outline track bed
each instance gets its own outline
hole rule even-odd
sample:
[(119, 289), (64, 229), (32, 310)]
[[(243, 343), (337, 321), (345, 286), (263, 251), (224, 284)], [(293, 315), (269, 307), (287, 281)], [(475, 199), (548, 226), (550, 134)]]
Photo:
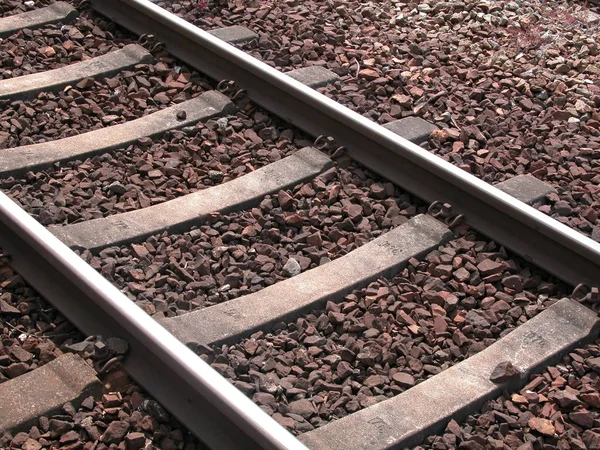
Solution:
[[(55, 445), (70, 449), (231, 448), (500, 448), (564, 446), (567, 439), (594, 446), (598, 422), (593, 390), (596, 380), (600, 259), (597, 224), (598, 85), (593, 68), (597, 58), (593, 10), (559, 4), (551, 17), (545, 4), (460, 3), (383, 5), (294, 3), (273, 4), (158, 2), (164, 7), (212, 32), (206, 34), (144, 0), (109, 0), (90, 4), (115, 22), (84, 6), (58, 2), (15, 16), (31, 8), (8, 2), (0, 11), (0, 58), (13, 61), (0, 72), (0, 189), (0, 235), (6, 252), (0, 270), (3, 345), (0, 349), (0, 394), (10, 399), (0, 446), (34, 449)], [(537, 52), (523, 38), (550, 32)], [(223, 43), (229, 42), (268, 64), (261, 63)], [(567, 61), (559, 44), (579, 56)]]

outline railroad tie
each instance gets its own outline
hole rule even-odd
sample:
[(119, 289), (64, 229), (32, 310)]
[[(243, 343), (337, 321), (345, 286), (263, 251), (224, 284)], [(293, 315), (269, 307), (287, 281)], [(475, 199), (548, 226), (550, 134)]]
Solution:
[[(313, 450), (330, 450), (356, 448), (383, 449), (392, 447), (402, 448), (417, 445), (429, 435), (441, 432), (451, 418), (459, 421), (476, 411), (487, 400), (498, 396), (505, 390), (514, 390), (525, 385), (529, 380), (528, 375), (558, 360), (573, 349), (593, 340), (598, 334), (600, 322), (593, 311), (573, 300), (563, 299), (517, 328), (483, 351), (394, 397), (299, 436), (300, 440)], [(522, 374), (502, 383), (494, 383), (488, 378), (501, 361), (510, 361)]]
[(311, 309), (321, 307), (329, 300), (339, 299), (353, 290), (364, 286), (380, 277), (393, 275), (404, 266), (410, 258), (418, 258), (451, 238), (452, 234), (442, 223), (427, 215), (419, 215), (348, 254), (326, 264), (265, 288), (260, 291), (200, 310), (172, 318), (165, 319), (160, 322), (183, 342), (210, 345), (234, 342), (259, 330), (265, 330), (275, 323), (290, 320)]
[(321, 66), (312, 66), (308, 67), (297, 69), (284, 73), (297, 81), (298, 81), (314, 89), (316, 88), (325, 86), (338, 80), (338, 76), (333, 72)]
[(557, 191), (550, 185), (540, 180), (529, 174), (522, 175), (519, 175), (499, 183), (494, 186), (497, 188), (523, 202), (530, 205), (544, 201), (546, 196), (547, 195)]
[(64, 354), (52, 361), (32, 371), (0, 384), (0, 433), (23, 430), (37, 424), (39, 416), (54, 414), (60, 412), (65, 403), (70, 402), (77, 407), (81, 401), (90, 396), (97, 399), (102, 395), (103, 385), (96, 377), (95, 371), (80, 356), (73, 354)]
[(49, 6), (37, 9), (19, 14), (10, 16), (4, 18), (0, 18), (0, 38), (4, 38), (23, 29), (32, 29), (39, 28), (45, 25), (59, 22), (68, 23), (78, 16), (77, 10), (72, 6), (65, 2), (56, 2)]
[(411, 116), (404, 118), (387, 123), (383, 127), (408, 140), (416, 144), (420, 144), (428, 140), (432, 132), (438, 129), (436, 126), (419, 117)]
[[(195, 98), (128, 122), (99, 129), (67, 138), (36, 144), (0, 150), (0, 176), (19, 175), (31, 170), (38, 170), (58, 162), (80, 159), (128, 145), (143, 137), (155, 136), (170, 130), (192, 125), (200, 121), (207, 120), (213, 117), (233, 113), (236, 109), (228, 97), (216, 91), (209, 91)], [(180, 119), (182, 111), (185, 115), (185, 119)]]
[(242, 44), (259, 38), (258, 34), (245, 27), (236, 25), (234, 26), (224, 27), (208, 31), (208, 33), (228, 43), (233, 44)]
[(69, 246), (94, 250), (98, 250), (107, 246), (127, 243), (141, 240), (146, 237), (166, 230), (172, 233), (183, 231), (193, 225), (201, 224), (207, 215), (214, 212), (226, 213), (246, 208), (259, 202), (268, 194), (282, 190), (316, 176), (332, 166), (332, 162), (325, 154), (311, 147), (306, 147), (287, 157), (231, 181), (165, 202), (138, 210), (63, 226), (49, 227), (51, 232)]
[(153, 61), (152, 55), (140, 45), (130, 44), (121, 49), (80, 62), (56, 69), (7, 79), (0, 81), (0, 99), (25, 99), (33, 97), (40, 92), (46, 92), (55, 91), (86, 78), (108, 77), (118, 72), (138, 64), (149, 63)]

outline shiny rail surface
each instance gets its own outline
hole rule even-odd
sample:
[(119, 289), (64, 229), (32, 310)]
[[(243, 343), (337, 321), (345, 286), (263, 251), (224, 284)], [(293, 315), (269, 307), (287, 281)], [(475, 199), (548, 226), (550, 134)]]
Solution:
[(298, 82), (180, 18), (146, 0), (91, 0), (92, 7), (121, 25), (139, 34), (151, 33), (164, 43), (167, 50), (200, 71), (216, 79), (232, 79), (247, 92), (251, 99), (282, 118), (315, 136), (323, 134), (333, 136), (339, 144), (347, 148), (351, 157), (401, 187), (430, 202), (437, 201), (451, 203), (456, 214), (464, 214), (469, 225), (557, 277), (575, 286), (580, 283), (595, 284), (600, 277), (600, 244), (493, 187), (377, 124)]

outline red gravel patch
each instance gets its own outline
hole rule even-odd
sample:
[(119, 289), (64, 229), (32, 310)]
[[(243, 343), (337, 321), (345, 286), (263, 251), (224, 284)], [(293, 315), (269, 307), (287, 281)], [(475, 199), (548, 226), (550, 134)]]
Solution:
[(296, 434), (305, 432), (391, 397), (482, 350), (565, 295), (568, 288), (529, 266), (519, 258), (508, 254), (494, 243), (481, 240), (476, 234), (469, 233), (463, 238), (456, 239), (432, 252), (421, 262), (415, 260), (392, 280), (382, 279), (345, 297), (341, 303), (329, 302), (324, 310), (314, 311), (293, 322), (277, 324), (271, 333), (259, 332), (235, 345), (200, 349), (203, 357), (279, 422)]
[(204, 225), (181, 235), (155, 235), (142, 243), (102, 250), (97, 257), (85, 252), (82, 256), (118, 286), (139, 305), (151, 314), (173, 316), (256, 291), (294, 274), (325, 263), (349, 252), (417, 214), (425, 211), (425, 207), (389, 183), (383, 183), (368, 172), (351, 165), (348, 169), (335, 167), (311, 181), (266, 197), (258, 206), (247, 211), (209, 217)]
[(414, 114), (445, 128), (430, 145), (430, 150), (469, 172), (489, 182), (498, 182), (522, 173), (529, 173), (553, 185), (558, 191), (558, 206), (542, 211), (600, 241), (598, 174), (596, 161), (600, 150), (600, 84), (598, 35), (600, 16), (578, 3), (536, 1), (530, 2), (480, 2), (473, 0), (454, 2), (421, 2), (369, 4), (354, 1), (340, 3), (287, 1), (283, 2), (208, 2), (208, 8), (199, 8), (195, 2), (183, 0), (175, 3), (161, 2), (162, 6), (204, 28), (243, 25), (259, 34), (258, 42), (245, 48), (252, 54), (281, 70), (320, 64), (339, 74), (342, 81), (320, 91), (380, 124)]
[(61, 344), (70, 342), (81, 337), (76, 329), (72, 326), (40, 297), (32, 288), (27, 285), (21, 277), (2, 261), (0, 265), (0, 330), (1, 334), (0, 357), (0, 383), (30, 371), (54, 359), (62, 353), (59, 347)]
[(150, 206), (237, 178), (289, 155), (310, 142), (299, 131), (282, 126), (253, 106), (233, 116), (223, 117), (180, 130), (173, 130), (163, 135), (161, 139), (144, 138), (124, 149), (110, 152), (80, 161), (69, 162), (59, 167), (28, 174), (25, 178), (4, 180), (0, 185), (31, 214), (44, 225), (69, 223), (97, 218)]
[(5, 17), (18, 14), (29, 11), (46, 6), (55, 2), (52, 0), (36, 0), (32, 6), (25, 5), (26, 2), (22, 0), (4, 0), (0, 5), (0, 17)]
[(532, 376), (529, 383), (519, 392), (509, 393), (486, 403), (479, 412), (470, 416), (461, 424), (451, 421), (442, 435), (428, 437), (423, 445), (416, 449), (449, 449), (460, 448), (477, 450), (482, 449), (596, 449), (600, 448), (600, 340), (590, 345), (578, 349), (562, 359), (561, 364), (549, 367), (544, 372)]

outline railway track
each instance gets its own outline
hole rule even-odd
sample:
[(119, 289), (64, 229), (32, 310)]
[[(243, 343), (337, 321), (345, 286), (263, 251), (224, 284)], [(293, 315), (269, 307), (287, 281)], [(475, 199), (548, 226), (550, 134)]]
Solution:
[[(110, 349), (129, 374), (193, 433), (212, 448), (382, 448), (415, 446), (503, 392), (530, 388), (529, 377), (576, 349), (593, 371), (596, 350), (581, 350), (599, 334), (595, 310), (600, 245), (533, 208), (554, 190), (532, 176), (518, 176), (493, 187), (419, 147), (437, 128), (425, 121), (407, 117), (382, 127), (313, 90), (338, 80), (335, 74), (322, 68), (299, 69), (284, 75), (228, 44), (255, 39), (250, 29), (230, 28), (207, 33), (145, 0), (91, 1), (97, 11), (144, 39), (53, 70), (0, 80), (0, 101), (5, 102), (4, 120), (20, 142), (0, 151), (0, 171), (4, 187), (24, 208), (0, 194), (0, 242), (13, 268), (85, 335), (111, 337)], [(2, 430), (19, 431), (60, 406), (102, 396), (102, 384), (82, 358), (66, 354), (31, 371), (13, 360), (16, 350), (7, 357), (12, 376), (0, 386), (0, 394), (10, 398), (15, 389), (27, 395), (17, 403), (37, 405), (30, 409), (3, 402)], [(48, 7), (0, 19), (0, 36), (78, 19), (76, 9), (59, 1)], [(46, 103), (80, 105), (68, 113), (89, 115), (92, 129), (54, 129), (18, 120), (20, 114), (31, 117)], [(168, 58), (163, 48), (184, 63), (220, 82), (218, 87)], [(51, 377), (59, 389), (43, 396), (35, 377)], [(123, 88), (136, 102), (125, 111), (116, 105)], [(14, 295), (1, 304), (8, 314), (17, 314), (19, 302)], [(128, 427), (121, 437), (127, 448), (145, 444), (140, 436), (126, 440)], [(58, 186), (78, 201), (46, 194)]]

